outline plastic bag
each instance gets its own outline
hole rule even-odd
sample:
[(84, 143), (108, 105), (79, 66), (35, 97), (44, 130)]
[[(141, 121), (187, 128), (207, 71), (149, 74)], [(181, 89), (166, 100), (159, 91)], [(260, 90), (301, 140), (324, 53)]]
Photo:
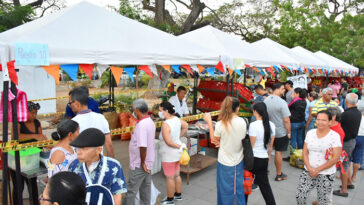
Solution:
[(184, 149), (181, 156), (180, 161), (179, 161), (181, 165), (188, 165), (189, 161), (190, 161), (190, 157), (189, 154), (188, 154), (186, 149)]

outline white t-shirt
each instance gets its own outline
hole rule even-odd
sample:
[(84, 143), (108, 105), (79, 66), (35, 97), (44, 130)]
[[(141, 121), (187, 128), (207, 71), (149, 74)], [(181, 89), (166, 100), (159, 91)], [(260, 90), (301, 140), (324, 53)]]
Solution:
[(217, 137), (220, 137), (220, 148), (218, 154), (218, 162), (226, 166), (235, 166), (240, 163), (243, 159), (243, 152), (242, 139), (244, 139), (247, 132), (246, 127), (246, 123), (244, 119), (239, 117), (234, 117), (231, 122), (231, 124), (228, 124), (228, 131), (224, 126), (221, 121), (217, 122), (215, 127), (215, 131), (214, 135)]
[(170, 97), (169, 101), (174, 107), (175, 112), (179, 114), (181, 118), (182, 116), (183, 118), (183, 115), (189, 114), (189, 110), (187, 106), (186, 100), (184, 99), (183, 98), (182, 103), (181, 105), (181, 100), (180, 102), (177, 95)]
[[(309, 154), (308, 156), (310, 165), (312, 168), (316, 168), (326, 163), (328, 160), (325, 159), (326, 152), (329, 148), (333, 148), (342, 147), (340, 139), (340, 135), (336, 132), (332, 130), (324, 137), (320, 138), (317, 137), (317, 132), (316, 134), (317, 129), (313, 129), (309, 131), (308, 132), (306, 136), (305, 143), (307, 143), (307, 146)], [(336, 171), (336, 165), (334, 164), (333, 166), (327, 169), (320, 172), (319, 174), (328, 175), (334, 174)], [(305, 168), (307, 170), (306, 165)]]
[(105, 117), (101, 114), (90, 111), (84, 111), (86, 112), (81, 111), (83, 112), (77, 114), (72, 120), (76, 121), (79, 125), (80, 129), (80, 133), (86, 129), (90, 128), (94, 128), (98, 129), (104, 133), (106, 136), (106, 134), (110, 134), (110, 131), (108, 122)]
[[(176, 162), (180, 160), (182, 154), (182, 150), (168, 146), (165, 142), (161, 131), (159, 136), (160, 142), (160, 147), (159, 152), (161, 157), (161, 161), (164, 162)], [(180, 140), (181, 125), (181, 121), (178, 117), (174, 117), (170, 119), (165, 121), (164, 121), (170, 128), (171, 133), (170, 134), (171, 139), (174, 143), (178, 144), (182, 144)]]
[[(263, 122), (262, 120), (259, 120), (252, 122), (249, 127), (249, 136), (255, 136), (256, 138), (255, 145), (254, 143), (253, 151), (254, 157), (261, 158), (268, 158), (268, 155), (267, 150), (264, 146), (264, 129)], [(274, 136), (275, 136), (275, 127), (274, 123), (270, 122), (269, 122), (271, 130), (271, 137)]]

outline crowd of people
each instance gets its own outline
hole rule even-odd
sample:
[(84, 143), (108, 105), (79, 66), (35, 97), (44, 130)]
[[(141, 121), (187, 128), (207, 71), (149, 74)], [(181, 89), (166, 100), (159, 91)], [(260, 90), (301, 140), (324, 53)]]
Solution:
[[(347, 84), (343, 81), (341, 87), (332, 87), (337, 83), (332, 82), (327, 88), (321, 89), (314, 88), (310, 91), (300, 88), (294, 88), (291, 80), (284, 83), (274, 83), (271, 91), (259, 84), (254, 88), (256, 97), (251, 108), (253, 115), (250, 123), (238, 115), (241, 105), (237, 98), (227, 96), (222, 104), (215, 127), (209, 113), (203, 116), (208, 125), (212, 143), (219, 147), (216, 179), (217, 187), (217, 205), (247, 204), (249, 196), (244, 192), (244, 150), (242, 141), (246, 136), (250, 139), (253, 155), (254, 166), (251, 171), (254, 176), (254, 186), (259, 187), (266, 204), (273, 205), (277, 203), (268, 179), (268, 165), (274, 153), (275, 181), (283, 181), (289, 177), (281, 165), (290, 157), (292, 150), (302, 149), (302, 159), (304, 163), (304, 170), (299, 177), (296, 195), (297, 204), (306, 204), (308, 194), (313, 188), (317, 188), (317, 204), (332, 204), (332, 195), (348, 197), (350, 189), (354, 189), (355, 180), (363, 160), (364, 138), (364, 103), (357, 94), (349, 92)], [(181, 85), (173, 96), (174, 89), (169, 89), (169, 95), (159, 106), (158, 116), (163, 120), (160, 136), (159, 152), (155, 154), (156, 125), (148, 113), (148, 103), (142, 99), (135, 100), (132, 105), (132, 114), (137, 120), (129, 145), (129, 164), (130, 169), (128, 181), (125, 180), (122, 165), (116, 160), (110, 134), (109, 123), (99, 111), (93, 99), (89, 97), (88, 89), (84, 87), (76, 87), (70, 91), (65, 119), (61, 120), (52, 136), (58, 143), (51, 151), (47, 165), (48, 171), (48, 183), (39, 201), (43, 204), (122, 204), (134, 204), (138, 194), (141, 204), (150, 204), (152, 178), (151, 173), (156, 155), (160, 155), (166, 182), (167, 197), (159, 203), (164, 204), (171, 204), (182, 199), (182, 180), (180, 176), (180, 158), (185, 145), (180, 138), (186, 134), (189, 125), (179, 117), (190, 115), (185, 98), (187, 90)], [(42, 132), (40, 123), (36, 118), (40, 105), (28, 102), (29, 120), (19, 124), (19, 139), (23, 142), (47, 139)], [(342, 184), (339, 189), (334, 190), (335, 173), (339, 170)], [(37, 190), (36, 181), (27, 185)], [(38, 198), (38, 192), (34, 191), (33, 196)], [(169, 88), (175, 88), (174, 84), (170, 84)], [(16, 173), (11, 173), (13, 179)], [(24, 178), (21, 184), (23, 190)], [(19, 190), (14, 186), (14, 191)]]

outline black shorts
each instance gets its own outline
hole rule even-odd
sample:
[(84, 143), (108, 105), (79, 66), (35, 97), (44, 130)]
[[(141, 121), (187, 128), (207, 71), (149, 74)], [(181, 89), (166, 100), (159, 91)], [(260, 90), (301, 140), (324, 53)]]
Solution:
[(274, 143), (273, 145), (275, 150), (278, 151), (282, 152), (283, 151), (287, 151), (288, 146), (289, 142), (289, 139), (287, 135), (286, 136), (278, 138), (276, 138), (274, 139)]

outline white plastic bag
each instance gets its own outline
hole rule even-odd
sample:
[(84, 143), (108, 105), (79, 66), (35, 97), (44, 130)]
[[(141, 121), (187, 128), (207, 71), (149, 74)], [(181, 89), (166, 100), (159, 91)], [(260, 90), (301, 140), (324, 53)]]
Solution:
[[(151, 182), (151, 196), (150, 205), (155, 205), (157, 200), (157, 198), (160, 193), (158, 189), (154, 186), (153, 181), (152, 179)], [(140, 201), (139, 190), (136, 196), (135, 203), (135, 205), (140, 205)]]

